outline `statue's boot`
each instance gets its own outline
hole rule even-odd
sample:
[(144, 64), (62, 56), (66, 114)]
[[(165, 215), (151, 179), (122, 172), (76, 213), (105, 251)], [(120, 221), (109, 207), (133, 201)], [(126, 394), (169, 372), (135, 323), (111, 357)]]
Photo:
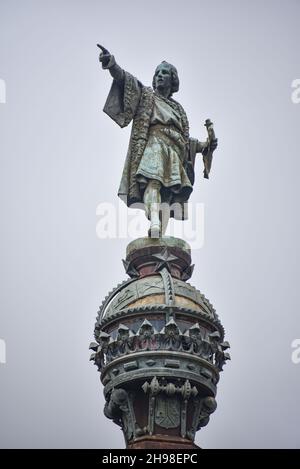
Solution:
[(161, 224), (159, 216), (159, 205), (161, 204), (156, 203), (152, 203), (150, 213), (151, 211), (151, 221), (150, 228), (148, 233), (151, 238), (159, 238), (161, 235)]
[(165, 204), (161, 204), (160, 209), (161, 230), (161, 236), (163, 237), (165, 235), (168, 224), (170, 217), (170, 208), (169, 204), (163, 203)]
[(150, 180), (145, 190), (144, 195), (144, 202), (145, 206), (146, 214), (151, 223), (150, 224), (150, 228), (148, 232), (149, 237), (155, 238), (159, 238), (161, 235), (161, 224), (159, 214), (160, 207), (161, 201), (161, 196), (160, 192), (161, 184), (158, 180)]

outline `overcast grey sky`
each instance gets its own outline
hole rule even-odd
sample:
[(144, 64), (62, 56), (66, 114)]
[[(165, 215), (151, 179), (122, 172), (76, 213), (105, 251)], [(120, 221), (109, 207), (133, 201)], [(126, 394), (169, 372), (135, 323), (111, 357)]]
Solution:
[(0, 102), (1, 286), (0, 338), (6, 342), (6, 364), (0, 364), (0, 446), (6, 448), (74, 448), (78, 447), (107, 448), (124, 447), (121, 431), (103, 415), (103, 395), (97, 371), (89, 362), (88, 344), (92, 339), (97, 309), (107, 292), (126, 278), (122, 263), (129, 238), (100, 240), (96, 235), (96, 207), (103, 202), (118, 204), (116, 196), (131, 128), (121, 130), (102, 111), (111, 82), (109, 74), (100, 68), (96, 43), (100, 42), (112, 51), (120, 64), (146, 84), (151, 84), (154, 68), (162, 59), (177, 66), (181, 85), (176, 98), (184, 107), (190, 120), (191, 136), (206, 139), (203, 123), (208, 116), (213, 120), (219, 143), (209, 181), (203, 179), (200, 160), (190, 204), (201, 202), (205, 206), (204, 245), (193, 252), (195, 270), (191, 280), (214, 304), (225, 327), (231, 346), (232, 361), (226, 366), (218, 387), (218, 408), (207, 427), (198, 432), (196, 442), (204, 448), (299, 447), (300, 364), (292, 363), (292, 341), (300, 337), (299, 302), (299, 196), (300, 104), (292, 103), (292, 81), (300, 77), (299, 45), (300, 0), (294, 0), (162, 1), (41, 0), (0, 1), (0, 78), (6, 85), (6, 104)]

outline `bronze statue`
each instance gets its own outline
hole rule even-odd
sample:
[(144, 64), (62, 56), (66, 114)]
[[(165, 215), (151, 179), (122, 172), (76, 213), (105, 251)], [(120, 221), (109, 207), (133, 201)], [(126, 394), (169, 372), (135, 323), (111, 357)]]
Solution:
[(156, 68), (152, 83), (152, 88), (144, 86), (140, 81), (120, 67), (108, 50), (98, 44), (101, 51), (99, 59), (103, 69), (108, 69), (113, 78), (113, 82), (103, 110), (121, 127), (125, 127), (133, 120), (132, 129), (128, 151), (118, 193), (119, 197), (130, 207), (141, 203), (150, 222), (149, 236), (160, 237), (164, 234), (170, 216), (182, 220), (187, 219), (186, 204), (193, 189), (195, 157), (200, 152), (203, 156), (204, 168), (204, 177), (208, 179), (212, 159), (212, 155), (217, 146), (217, 142), (211, 121), (206, 119), (206, 125), (208, 132), (208, 138), (206, 142), (201, 142), (189, 136), (189, 124), (184, 108), (171, 97), (179, 88), (179, 80), (176, 68), (172, 65), (164, 61)]

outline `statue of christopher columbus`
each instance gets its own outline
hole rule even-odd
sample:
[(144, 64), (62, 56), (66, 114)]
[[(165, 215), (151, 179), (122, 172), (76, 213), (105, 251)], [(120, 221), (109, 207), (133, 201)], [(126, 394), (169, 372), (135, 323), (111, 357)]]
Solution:
[(170, 216), (182, 220), (187, 218), (186, 204), (193, 189), (195, 157), (199, 153), (203, 154), (204, 169), (204, 177), (208, 178), (211, 165), (213, 152), (218, 147), (211, 121), (207, 119), (205, 124), (208, 131), (208, 137), (205, 143), (189, 136), (189, 123), (185, 112), (182, 106), (172, 98), (173, 94), (179, 90), (179, 80), (176, 68), (169, 63), (164, 61), (156, 67), (152, 82), (152, 88), (144, 86), (137, 78), (122, 69), (116, 62), (114, 57), (103, 46), (98, 45), (101, 51), (99, 59), (103, 69), (108, 69), (113, 79), (112, 85), (103, 110), (122, 128), (133, 122), (128, 151), (118, 192), (119, 197), (130, 207), (142, 206), (150, 223), (149, 236), (156, 238), (163, 236)]

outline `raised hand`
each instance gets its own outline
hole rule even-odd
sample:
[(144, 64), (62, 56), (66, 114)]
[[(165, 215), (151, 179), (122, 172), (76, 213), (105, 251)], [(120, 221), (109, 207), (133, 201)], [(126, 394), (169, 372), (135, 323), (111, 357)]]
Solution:
[(111, 56), (110, 52), (105, 48), (99, 44), (97, 44), (97, 47), (102, 50), (101, 51), (99, 58), (99, 60), (102, 64), (103, 67), (107, 66), (110, 60)]

